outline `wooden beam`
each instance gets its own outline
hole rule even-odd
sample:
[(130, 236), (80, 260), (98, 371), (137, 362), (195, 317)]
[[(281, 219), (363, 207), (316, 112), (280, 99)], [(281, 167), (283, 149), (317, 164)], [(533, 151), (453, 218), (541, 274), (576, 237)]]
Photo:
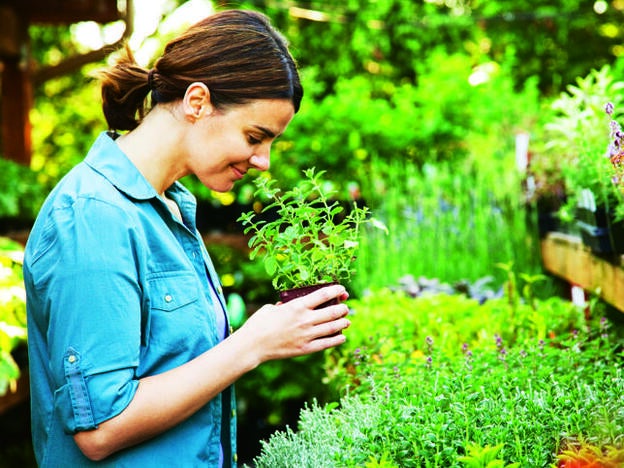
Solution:
[(120, 11), (118, 9), (117, 0), (4, 0), (5, 3), (14, 8), (30, 23), (55, 24), (69, 24), (82, 21), (94, 21), (100, 23), (106, 23), (116, 21), (122, 19)]
[(603, 258), (595, 256), (587, 247), (583, 245), (580, 238), (556, 232), (551, 232), (541, 241), (542, 264), (547, 271), (565, 280), (571, 284), (582, 287), (586, 291), (598, 294), (601, 298), (619, 310), (624, 312), (624, 276), (623, 259), (620, 255), (612, 258)]

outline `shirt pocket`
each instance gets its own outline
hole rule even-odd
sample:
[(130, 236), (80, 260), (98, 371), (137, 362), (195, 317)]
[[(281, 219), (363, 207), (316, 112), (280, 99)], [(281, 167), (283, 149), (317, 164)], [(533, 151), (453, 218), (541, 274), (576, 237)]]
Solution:
[(152, 309), (160, 310), (166, 312), (172, 312), (176, 310), (189, 305), (197, 301), (199, 297), (199, 286), (195, 276), (188, 274), (177, 274), (169, 276), (153, 278), (149, 280), (150, 294)]
[(191, 274), (170, 273), (172, 274), (161, 274), (148, 280), (149, 296), (148, 324), (145, 332), (148, 337), (148, 348), (157, 347), (160, 355), (178, 355), (181, 350), (196, 346), (205, 332), (204, 308), (200, 300), (201, 292), (198, 280)]

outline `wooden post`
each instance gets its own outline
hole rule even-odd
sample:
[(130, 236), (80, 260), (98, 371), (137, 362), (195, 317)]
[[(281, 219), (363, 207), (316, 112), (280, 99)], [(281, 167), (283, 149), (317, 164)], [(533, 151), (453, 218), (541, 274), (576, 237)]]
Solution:
[(27, 69), (26, 52), (29, 43), (27, 21), (19, 15), (15, 9), (10, 6), (3, 5), (0, 9), (0, 46), (1, 76), (0, 103), (1, 107), (0, 120), (2, 131), (0, 135), (0, 156), (28, 165), (31, 157), (31, 126), (29, 118), (29, 113), (32, 102), (32, 87)]
[(2, 87), (1, 91), (2, 101), (2, 112), (1, 116), (2, 128), (2, 146), (0, 150), (1, 156), (29, 166), (31, 157), (31, 124), (29, 118), (29, 113), (32, 102), (32, 96), (31, 85), (27, 71), (22, 69), (17, 59), (5, 60), (2, 75)]
[[(56, 24), (69, 24), (80, 21), (92, 20), (104, 23), (123, 18), (115, 0), (0, 0), (0, 128), (0, 157), (10, 159), (25, 165), (30, 165), (32, 146), (29, 113), (33, 103), (33, 77), (30, 72), (30, 64), (28, 25), (33, 23)], [(62, 73), (70, 73), (86, 63), (101, 60), (111, 51), (106, 48), (76, 57), (71, 57), (57, 67), (51, 67), (39, 76), (40, 80), (53, 78)], [(126, 28), (123, 39), (127, 39), (132, 31), (132, 26), (127, 20), (133, 16), (127, 11), (125, 16)], [(126, 0), (126, 8), (132, 11), (132, 0)]]

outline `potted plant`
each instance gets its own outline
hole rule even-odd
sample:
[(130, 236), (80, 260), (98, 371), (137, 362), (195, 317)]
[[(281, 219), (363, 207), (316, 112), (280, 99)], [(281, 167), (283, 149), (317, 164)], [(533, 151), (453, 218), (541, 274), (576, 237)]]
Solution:
[[(624, 150), (621, 146), (624, 142), (624, 136), (614, 114), (615, 110), (613, 103), (609, 102), (603, 108), (609, 119), (609, 142), (607, 151), (603, 151), (594, 163), (596, 173), (593, 178), (587, 179), (578, 192), (577, 198), (577, 213), (583, 241), (594, 253), (603, 254), (624, 254), (624, 204), (622, 198), (622, 192), (624, 180)], [(591, 163), (590, 155), (586, 155), (587, 163)]]
[(613, 183), (614, 168), (606, 150), (607, 146), (608, 127), (605, 115), (605, 104), (613, 97), (617, 98), (616, 106), (621, 103), (620, 90), (624, 88), (624, 83), (614, 80), (610, 67), (606, 66), (599, 70), (592, 70), (588, 76), (577, 79), (577, 86), (570, 85), (552, 104), (551, 109), (554, 113), (552, 120), (545, 126), (548, 143), (548, 150), (552, 156), (560, 160), (566, 190), (567, 200), (565, 205), (561, 207), (560, 214), (563, 218), (574, 216), (583, 241), (594, 253), (601, 254), (624, 253), (624, 237), (620, 243), (619, 235), (614, 235), (613, 230), (619, 228), (616, 212), (621, 197), (619, 185)]
[(276, 180), (261, 176), (255, 180), (257, 188), (255, 195), (268, 200), (268, 204), (257, 210), (248, 210), (237, 219), (244, 225), (244, 234), (249, 234), (250, 260), (262, 256), (266, 272), (271, 276), (273, 287), (279, 292), (281, 301), (286, 302), (331, 283), (347, 283), (354, 272), (354, 261), (358, 250), (360, 229), (363, 225), (369, 223), (378, 228), (386, 230), (385, 226), (370, 216), (369, 208), (354, 201), (348, 208), (332, 197), (336, 193), (329, 188), (330, 184), (322, 179), (325, 172), (312, 169), (303, 170), (304, 178), (293, 189), (279, 190)]

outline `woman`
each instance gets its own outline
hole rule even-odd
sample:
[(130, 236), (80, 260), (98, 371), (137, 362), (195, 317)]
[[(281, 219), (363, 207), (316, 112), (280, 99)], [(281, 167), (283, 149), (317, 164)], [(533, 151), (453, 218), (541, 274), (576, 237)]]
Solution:
[[(230, 466), (235, 464), (235, 417), (232, 384), (241, 376), (267, 360), (303, 355), (341, 344), (345, 338), (338, 332), (349, 326), (345, 304), (313, 310), (328, 299), (349, 297), (342, 286), (331, 286), (287, 304), (265, 305), (234, 333), (229, 333), (223, 298), (216, 274), (195, 225), (195, 198), (176, 180), (192, 173), (211, 190), (228, 191), (249, 169), (268, 170), (271, 142), (283, 133), (298, 109), (303, 93), (296, 67), (283, 39), (261, 14), (244, 11), (225, 11), (204, 19), (167, 45), (162, 56), (148, 72), (137, 65), (129, 51), (113, 66), (101, 74), (104, 113), (111, 131), (101, 133), (86, 157), (56, 186), (41, 210), (27, 243), (24, 267), (27, 296), (34, 449), (40, 467), (65, 466)], [(152, 109), (145, 113), (144, 101), (151, 92)]]

